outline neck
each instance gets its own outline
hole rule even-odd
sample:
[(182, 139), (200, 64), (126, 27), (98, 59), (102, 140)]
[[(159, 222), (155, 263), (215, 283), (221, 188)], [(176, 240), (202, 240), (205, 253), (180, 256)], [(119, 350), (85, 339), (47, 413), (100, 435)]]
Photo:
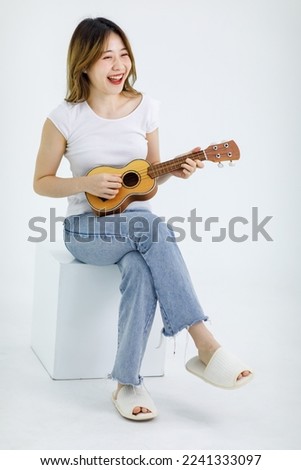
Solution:
[(170, 173), (181, 168), (181, 166), (187, 158), (194, 160), (205, 160), (207, 159), (205, 151), (201, 150), (200, 151), (192, 152), (181, 155), (174, 159), (151, 166), (148, 169), (148, 176), (152, 178), (156, 178)]
[(101, 94), (96, 92), (94, 93), (92, 89), (89, 97), (87, 100), (88, 105), (98, 114), (105, 118), (114, 118), (124, 98), (122, 94), (111, 95), (107, 94)]

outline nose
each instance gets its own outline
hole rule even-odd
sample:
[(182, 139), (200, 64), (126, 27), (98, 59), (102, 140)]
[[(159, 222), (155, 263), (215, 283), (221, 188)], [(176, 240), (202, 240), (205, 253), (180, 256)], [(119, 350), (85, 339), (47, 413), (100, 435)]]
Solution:
[(124, 66), (121, 59), (122, 58), (116, 57), (113, 64), (113, 69), (116, 70), (124, 70)]

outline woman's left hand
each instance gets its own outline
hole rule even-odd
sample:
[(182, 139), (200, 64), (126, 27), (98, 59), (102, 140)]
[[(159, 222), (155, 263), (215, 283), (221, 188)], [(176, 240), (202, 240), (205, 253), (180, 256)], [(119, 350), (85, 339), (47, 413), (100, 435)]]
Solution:
[[(196, 170), (198, 168), (202, 168), (204, 167), (204, 163), (199, 160), (192, 160), (191, 158), (187, 158), (183, 164), (181, 165), (181, 169), (175, 171), (171, 173), (173, 175), (180, 178), (186, 179), (190, 177)], [(200, 147), (197, 147), (192, 150), (192, 152), (198, 152), (201, 150)]]

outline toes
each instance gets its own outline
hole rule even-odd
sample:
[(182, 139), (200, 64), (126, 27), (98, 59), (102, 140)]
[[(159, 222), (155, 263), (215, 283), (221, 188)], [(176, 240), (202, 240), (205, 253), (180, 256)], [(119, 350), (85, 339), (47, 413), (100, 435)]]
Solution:
[(136, 415), (140, 413), (141, 411), (141, 407), (135, 407), (132, 412), (135, 416)]
[(246, 377), (250, 375), (251, 373), (251, 372), (247, 370), (242, 372), (243, 377)]
[(237, 380), (241, 380), (241, 379), (250, 375), (251, 373), (250, 371), (246, 370), (244, 372), (243, 370), (241, 374), (239, 374), (239, 377), (238, 375)]
[(137, 415), (140, 413), (150, 413), (151, 411), (146, 408), (142, 407), (135, 407), (132, 412), (132, 414)]

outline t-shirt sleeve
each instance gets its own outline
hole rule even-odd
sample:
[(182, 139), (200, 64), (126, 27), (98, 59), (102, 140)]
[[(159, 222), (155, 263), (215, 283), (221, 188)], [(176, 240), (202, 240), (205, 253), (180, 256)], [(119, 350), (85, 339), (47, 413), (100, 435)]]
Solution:
[(148, 106), (149, 104), (148, 117), (146, 127), (146, 133), (150, 133), (156, 130), (159, 126), (160, 103), (159, 101), (152, 98), (148, 97), (149, 101)]
[(70, 133), (70, 111), (69, 107), (70, 105), (66, 102), (62, 102), (60, 105), (50, 112), (51, 113), (47, 116), (61, 133), (65, 138), (67, 140), (68, 140)]

